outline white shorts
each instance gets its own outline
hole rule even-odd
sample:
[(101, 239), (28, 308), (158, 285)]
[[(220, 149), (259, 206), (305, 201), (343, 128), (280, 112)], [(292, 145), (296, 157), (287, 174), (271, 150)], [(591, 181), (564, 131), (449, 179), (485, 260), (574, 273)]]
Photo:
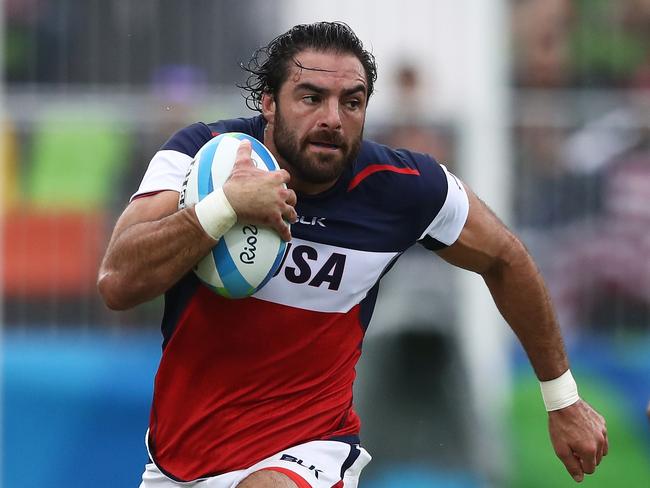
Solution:
[(281, 451), (245, 469), (186, 483), (173, 481), (161, 473), (154, 463), (147, 464), (140, 488), (186, 488), (196, 486), (202, 488), (234, 488), (245, 478), (254, 472), (262, 470), (271, 470), (285, 474), (295, 482), (299, 488), (357, 488), (360, 473), (372, 458), (367, 451), (360, 446), (337, 441), (311, 441)]

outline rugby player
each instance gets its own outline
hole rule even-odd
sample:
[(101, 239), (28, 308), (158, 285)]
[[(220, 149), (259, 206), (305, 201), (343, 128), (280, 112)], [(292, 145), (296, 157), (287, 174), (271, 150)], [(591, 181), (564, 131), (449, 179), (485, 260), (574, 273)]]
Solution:
[[(359, 441), (360, 422), (353, 408), (352, 388), (363, 339), (374, 306), (379, 281), (404, 251), (418, 242), (454, 265), (481, 274), (499, 309), (525, 349), (541, 385), (553, 448), (577, 482), (594, 471), (609, 448), (604, 419), (579, 397), (545, 285), (525, 246), (458, 177), (427, 155), (388, 147), (363, 139), (366, 112), (376, 78), (376, 62), (351, 29), (343, 23), (322, 22), (293, 27), (256, 53), (248, 66), (248, 104), (261, 113), (256, 117), (193, 124), (173, 135), (153, 157), (140, 186), (116, 224), (99, 273), (98, 287), (108, 307), (122, 311), (164, 293), (163, 352), (157, 375), (146, 443), (151, 460), (143, 475), (141, 488), (190, 486), (255, 488), (272, 487), (355, 488), (362, 469), (371, 458)], [(290, 243), (279, 273), (251, 298), (231, 301), (208, 291), (190, 270), (237, 220), (270, 226)], [(270, 148), (283, 170), (266, 173), (252, 165), (250, 142), (241, 142), (232, 175), (224, 185), (194, 207), (178, 210), (179, 194), (188, 166), (199, 149), (214, 136), (229, 131), (249, 133)]]

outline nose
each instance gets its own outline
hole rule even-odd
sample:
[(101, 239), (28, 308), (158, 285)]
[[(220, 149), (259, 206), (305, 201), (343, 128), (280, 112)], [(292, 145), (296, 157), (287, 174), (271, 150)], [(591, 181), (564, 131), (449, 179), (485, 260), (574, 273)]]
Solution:
[(340, 111), (340, 107), (337, 99), (333, 99), (326, 101), (328, 102), (322, 105), (322, 110), (321, 119), (319, 123), (319, 127), (324, 128), (336, 130), (340, 130), (342, 125), (341, 122)]

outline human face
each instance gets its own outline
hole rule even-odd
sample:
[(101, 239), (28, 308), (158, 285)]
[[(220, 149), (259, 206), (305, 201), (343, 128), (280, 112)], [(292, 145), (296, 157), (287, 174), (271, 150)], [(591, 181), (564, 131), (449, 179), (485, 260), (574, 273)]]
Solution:
[(268, 123), (264, 142), (277, 156), (280, 164), (291, 173), (293, 187), (299, 191), (310, 193), (317, 193), (331, 187), (358, 154), (363, 133), (367, 99), (367, 82), (363, 66), (354, 54), (307, 50), (298, 54), (290, 67), (287, 79), (280, 89), (275, 100), (271, 95), (265, 95), (262, 103), (263, 113)]

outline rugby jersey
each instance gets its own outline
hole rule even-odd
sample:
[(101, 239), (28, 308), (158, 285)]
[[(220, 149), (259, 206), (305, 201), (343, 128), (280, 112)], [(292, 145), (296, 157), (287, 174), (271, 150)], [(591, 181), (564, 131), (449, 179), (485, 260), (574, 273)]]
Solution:
[[(468, 200), (460, 181), (429, 156), (363, 140), (358, 156), (329, 190), (317, 195), (298, 195), (296, 210), (300, 218), (292, 227), (292, 237), (279, 270), (266, 286), (247, 299), (232, 300), (220, 297), (201, 284), (191, 271), (165, 293), (165, 307), (162, 321), (163, 351), (155, 382), (148, 437), (149, 455), (164, 474), (177, 481), (188, 481), (245, 468), (285, 448), (311, 440), (328, 439), (357, 443), (361, 423), (353, 408), (352, 387), (364, 335), (371, 318), (380, 279), (406, 249), (418, 242), (433, 250), (452, 244), (459, 236), (468, 214)], [(154, 156), (134, 197), (166, 190), (180, 190), (191, 159), (208, 140), (223, 132), (244, 132), (263, 142), (265, 119), (261, 116), (190, 125), (172, 136)]]

